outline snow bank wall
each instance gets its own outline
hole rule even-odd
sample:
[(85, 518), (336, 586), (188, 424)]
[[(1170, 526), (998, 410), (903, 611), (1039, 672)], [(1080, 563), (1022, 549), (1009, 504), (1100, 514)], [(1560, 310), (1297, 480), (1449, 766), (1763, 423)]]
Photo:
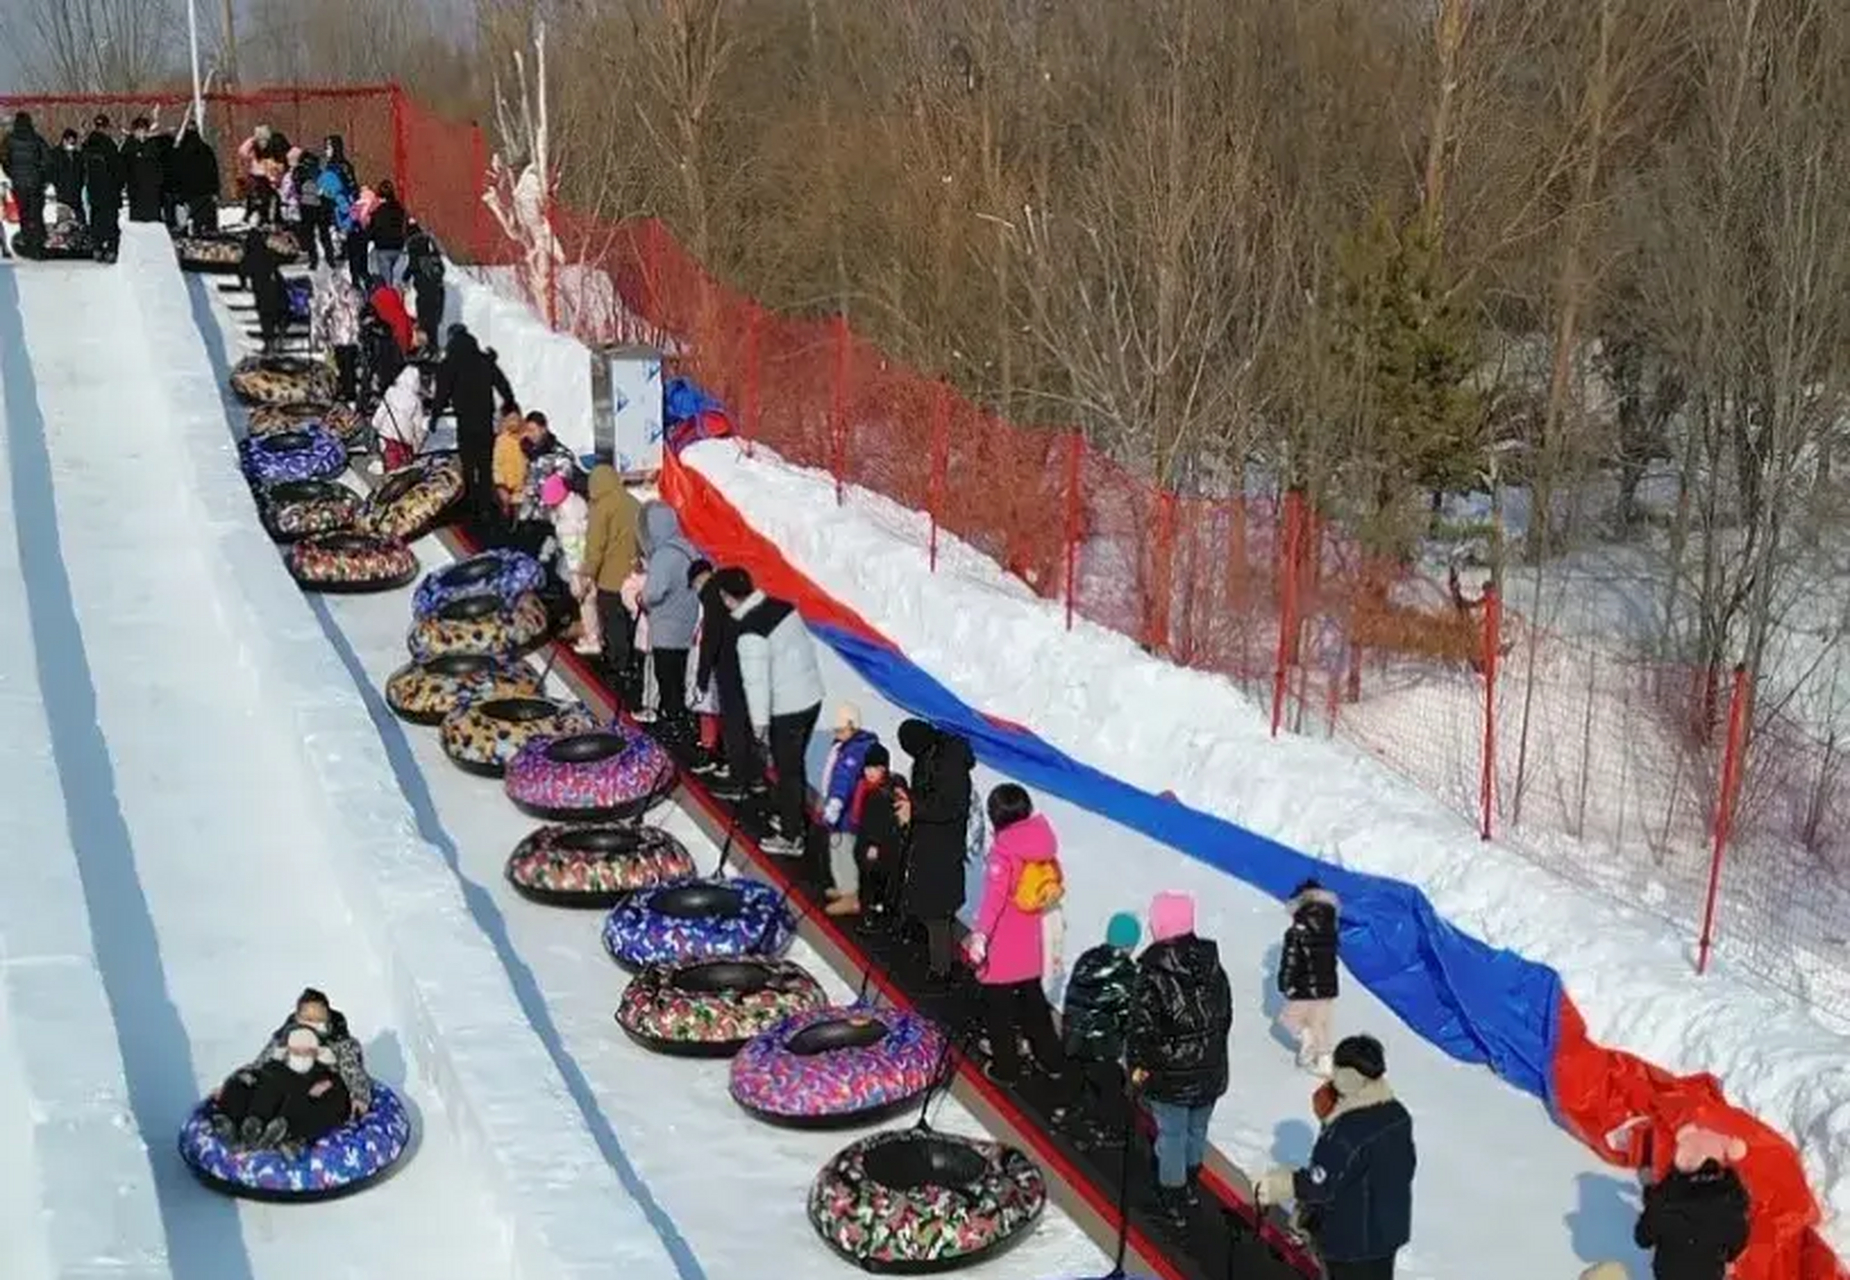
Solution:
[[(1239, 825), (1138, 788), (1074, 760), (1028, 730), (971, 709), (859, 615), (803, 574), (731, 504), (712, 481), (677, 459), (667, 462), (661, 492), (679, 510), (686, 533), (716, 562), (747, 565), (763, 589), (797, 603), (815, 631), (891, 703), (967, 735), (985, 764), (1119, 823), (1282, 899), (1304, 876), (1315, 875), (1344, 899), (1343, 960), (1352, 973), (1419, 1035), (1457, 1059), (1488, 1065), (1507, 1082), (1546, 1101), (1562, 1124), (1606, 1158), (1625, 1162), (1603, 1139), (1618, 1123), (1641, 1116), (1655, 1129), (1657, 1153), (1667, 1157), (1675, 1130), (1685, 1122), (1708, 1123), (1750, 1139), (1743, 1170), (1756, 1204), (1753, 1246), (1737, 1268), (1742, 1280), (1822, 1280), (1840, 1275), (1840, 1264), (1814, 1229), (1817, 1211), (1793, 1144), (1755, 1116), (1729, 1105), (1712, 1075), (1676, 1076), (1636, 1057), (1597, 1045), (1554, 969), (1489, 945), (1450, 924), (1415, 886), (1315, 859)], [(851, 530), (828, 527), (836, 509), (818, 494), (815, 502), (776, 508), (780, 534), (845, 549), (855, 545)], [(917, 605), (893, 597), (916, 582), (882, 584), (862, 545), (837, 579), (894, 601), (896, 611)], [(716, 444), (689, 454), (690, 461), (731, 474)], [(988, 655), (999, 639), (965, 627), (957, 635)], [(1124, 733), (1125, 724), (1090, 726)]]
[[(34, 644), (24, 573), (14, 550), (0, 550), (0, 775), (7, 779), (5, 892), (0, 892), (0, 1151), (0, 1274), (11, 1280), (108, 1275), (122, 1280), (155, 1280), (169, 1275), (164, 1229), (148, 1151), (137, 1130), (113, 1019), (94, 948), (88, 907), (64, 808), (63, 792), (35, 671)], [(0, 549), (13, 542), (17, 525), (8, 452), (0, 448)], [(28, 359), (23, 343), (5, 342), (0, 358), (0, 420), (6, 419), (6, 394), (24, 395), (30, 380), (10, 375), (7, 361)], [(0, 279), (0, 314), (19, 315), (18, 298), (10, 279)], [(35, 1204), (36, 1215), (11, 1212)]]
[(446, 323), (463, 322), (485, 347), (495, 348), (502, 368), (523, 408), (546, 411), (554, 434), (578, 455), (592, 452), (594, 445), (590, 349), (568, 334), (555, 333), (523, 303), (499, 295), (492, 286), (470, 277), (463, 269), (452, 267), (447, 274)]
[(319, 780), (343, 856), (330, 865), (345, 903), (378, 947), (394, 990), (402, 1035), (443, 1096), (442, 1115), (497, 1197), (520, 1280), (591, 1280), (618, 1274), (673, 1276), (674, 1266), (589, 1135), (513, 997), (505, 972), (471, 919), (457, 886), (437, 852), (420, 838), (371, 719), (312, 613), (259, 525), (239, 468), (214, 368), (191, 312), (187, 291), (164, 232), (125, 226), (120, 269), (132, 274), (134, 304), (155, 365), (170, 372), (157, 393), (169, 397), (180, 437), (171, 443), (192, 473), (191, 492), (176, 499), (194, 508), (209, 559), (221, 569), (210, 600), (247, 639), (246, 671), (268, 709), (288, 722), (301, 743), (308, 776)]

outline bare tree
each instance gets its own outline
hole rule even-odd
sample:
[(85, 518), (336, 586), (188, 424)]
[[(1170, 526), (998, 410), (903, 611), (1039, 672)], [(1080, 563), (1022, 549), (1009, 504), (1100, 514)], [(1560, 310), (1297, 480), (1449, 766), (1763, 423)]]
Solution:
[(14, 47), (28, 82), (42, 89), (71, 93), (137, 92), (155, 85), (174, 70), (174, 32), (185, 28), (177, 21), (172, 0), (10, 0), (0, 8), (0, 35)]

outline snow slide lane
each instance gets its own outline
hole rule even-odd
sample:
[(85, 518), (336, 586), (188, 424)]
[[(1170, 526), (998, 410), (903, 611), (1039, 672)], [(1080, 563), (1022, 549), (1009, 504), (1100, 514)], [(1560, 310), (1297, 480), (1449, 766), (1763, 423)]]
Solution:
[[(218, 1280), (437, 1274), (543, 1279), (598, 1274), (669, 1275), (645, 1256), (612, 1245), (573, 1268), (535, 1236), (493, 1151), (484, 1149), (477, 1083), (500, 1073), (498, 1103), (526, 1097), (528, 1029), (464, 940), (437, 952), (462, 909), (441, 877), (402, 875), (404, 864), (425, 865), (363, 712), (254, 520), (228, 448), (217, 389), (166, 236), (155, 228), (128, 227), (120, 266), (34, 266), (17, 272), (18, 306), (0, 306), (13, 502), (49, 731), (135, 1126), (146, 1146), (172, 1274)], [(374, 1074), (400, 1090), (413, 1108), (419, 1144), (393, 1179), (356, 1197), (304, 1210), (237, 1203), (196, 1186), (173, 1152), (174, 1133), (197, 1097), (253, 1051), (304, 984), (324, 985), (351, 1017)], [(581, 1170), (540, 1089), (536, 1102), (510, 1108), (569, 1187)], [(79, 1205), (107, 1189), (47, 1182), (45, 1196)], [(468, 1016), (450, 1019), (442, 988), (452, 983)], [(301, 660), (303, 643), (328, 666)], [(56, 1033), (28, 1023), (26, 1036)]]

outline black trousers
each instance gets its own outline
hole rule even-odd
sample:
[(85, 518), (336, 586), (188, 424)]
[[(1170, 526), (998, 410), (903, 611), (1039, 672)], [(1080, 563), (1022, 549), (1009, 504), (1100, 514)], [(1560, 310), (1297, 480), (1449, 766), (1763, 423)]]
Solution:
[(614, 691), (627, 709), (634, 709), (638, 700), (639, 690), (635, 672), (634, 621), (625, 607), (620, 593), (598, 589), (597, 596), (604, 662), (616, 686)]
[(326, 203), (300, 205), (301, 226), (298, 238), (301, 242), (311, 269), (318, 265), (323, 254), (331, 264), (336, 260), (332, 231), (333, 211)]
[(215, 197), (205, 196), (187, 202), (189, 231), (193, 236), (216, 232), (218, 227), (218, 205)]
[(44, 187), (33, 188), (19, 187), (15, 191), (20, 223), (19, 239), (23, 247), (30, 253), (42, 253), (47, 234), (44, 218)]
[(806, 793), (807, 789), (805, 753), (820, 716), (821, 706), (817, 704), (801, 712), (783, 716), (772, 716), (769, 728), (771, 762), (777, 772), (774, 800), (783, 835), (801, 844), (806, 823)]
[(346, 236), (343, 247), (349, 271), (356, 288), (365, 294), (369, 273), (369, 263), (365, 233), (357, 228)]
[(348, 343), (332, 347), (336, 365), (338, 386), (336, 397), (345, 404), (356, 405), (359, 397), (359, 348)]
[(687, 649), (652, 648), (651, 653), (659, 695), (659, 712), (661, 721), (684, 730), (691, 723), (692, 714), (687, 704), (686, 689), (686, 676), (689, 653)]
[(991, 1047), (994, 1076), (1005, 1081), (1018, 1078), (1022, 1066), (1017, 1042), (1018, 1038), (1026, 1038), (1037, 1063), (1050, 1074), (1058, 1074), (1064, 1070), (1065, 1061), (1061, 1043), (1054, 1029), (1049, 1004), (1037, 979), (1019, 983), (983, 986), (985, 1021)]
[(494, 486), (492, 465), (494, 438), (492, 418), (480, 423), (465, 423), (458, 417), (458, 448), (465, 481), (465, 501), (483, 536), (490, 535), (501, 524), (499, 507)]
[(248, 1118), (264, 1123), (280, 1118), (286, 1123), (289, 1138), (305, 1143), (314, 1142), (346, 1121), (351, 1112), (351, 1095), (339, 1078), (332, 1078), (332, 1087), (318, 1097), (310, 1097), (308, 1091), (315, 1080), (329, 1078), (320, 1074), (299, 1075), (280, 1062), (270, 1062), (254, 1073), (242, 1072), (225, 1083), (217, 1105), (219, 1111), (237, 1124)]
[(89, 213), (89, 229), (96, 251), (101, 254), (113, 254), (119, 250), (121, 209), (118, 202), (105, 199), (94, 203)]
[(1337, 1262), (1333, 1261), (1326, 1262), (1328, 1280), (1393, 1280), (1396, 1260), (1395, 1256), (1391, 1255), (1387, 1258), (1364, 1261)]
[(1115, 1113), (1113, 1103), (1125, 1094), (1126, 1076), (1122, 1063), (1114, 1060), (1080, 1059), (1068, 1058), (1072, 1089), (1070, 1105), (1081, 1114), (1094, 1119)]
[(429, 285), (417, 282), (414, 286), (416, 321), (417, 329), (423, 333), (427, 350), (434, 352), (438, 349), (439, 330), (443, 317), (445, 301), (445, 291), (442, 284)]

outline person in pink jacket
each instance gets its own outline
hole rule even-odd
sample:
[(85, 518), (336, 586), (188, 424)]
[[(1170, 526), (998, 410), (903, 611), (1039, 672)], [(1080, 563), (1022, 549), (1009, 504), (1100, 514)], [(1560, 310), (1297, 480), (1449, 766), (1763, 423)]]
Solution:
[(1056, 837), (1045, 815), (1036, 814), (1027, 791), (1015, 783), (1002, 783), (991, 792), (986, 805), (993, 837), (974, 925), (965, 947), (983, 990), (991, 1060), (987, 1073), (1001, 1084), (1018, 1080), (1022, 1065), (1017, 1042), (1025, 1038), (1037, 1066), (1056, 1079), (1064, 1070), (1064, 1056), (1044, 989), (1047, 917), (1058, 908), (1064, 890)]

